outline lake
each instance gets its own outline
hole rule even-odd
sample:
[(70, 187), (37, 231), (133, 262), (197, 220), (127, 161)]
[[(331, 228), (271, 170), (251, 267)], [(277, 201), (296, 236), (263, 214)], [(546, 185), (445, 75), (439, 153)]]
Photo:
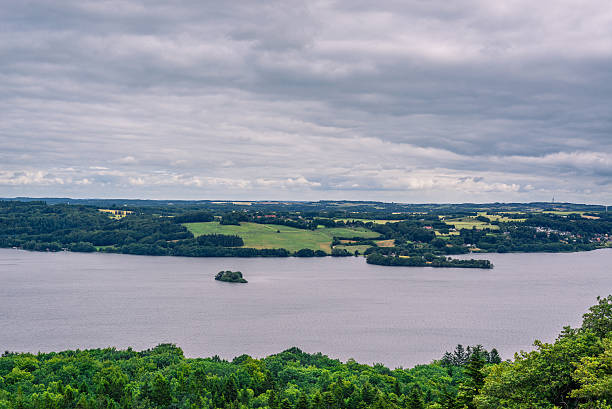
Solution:
[[(582, 315), (598, 296), (612, 294), (612, 249), (566, 254), (483, 254), (496, 265), (492, 270), (471, 269), (388, 267), (368, 265), (363, 258), (275, 258), (265, 259), (152, 257), (109, 254), (41, 253), (0, 248), (0, 350), (33, 352), (111, 346), (144, 349), (166, 342), (176, 343), (190, 357), (219, 355), (227, 360), (244, 353), (260, 357), (296, 346), (308, 352), (320, 352), (343, 361), (351, 357), (362, 363), (380, 362), (392, 367), (429, 363), (460, 343), (464, 345), (482, 344), (487, 348), (496, 347), (504, 358), (511, 358), (515, 351), (530, 349), (534, 339), (553, 341), (564, 325), (580, 325)], [(219, 270), (241, 270), (249, 284), (234, 284), (215, 281), (213, 277)]]

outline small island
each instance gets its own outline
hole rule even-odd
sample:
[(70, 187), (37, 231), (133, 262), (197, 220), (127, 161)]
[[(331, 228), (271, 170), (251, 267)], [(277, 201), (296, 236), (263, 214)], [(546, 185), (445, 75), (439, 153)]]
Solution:
[(221, 271), (215, 276), (215, 280), (226, 282), (237, 283), (248, 283), (248, 282), (245, 278), (244, 280), (242, 273), (239, 271), (231, 271), (227, 270), (229, 271)]

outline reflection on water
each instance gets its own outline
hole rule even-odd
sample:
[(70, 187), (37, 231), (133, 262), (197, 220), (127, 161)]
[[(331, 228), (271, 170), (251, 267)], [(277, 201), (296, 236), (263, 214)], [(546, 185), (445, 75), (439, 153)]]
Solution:
[[(519, 349), (529, 349), (534, 339), (552, 342), (564, 324), (578, 325), (585, 310), (594, 303), (596, 296), (612, 293), (612, 250), (565, 254), (511, 254), (485, 255), (495, 263), (494, 270), (387, 267), (367, 265), (363, 258), (265, 259), (150, 257), (104, 254), (40, 253), (0, 249), (0, 349), (31, 352), (106, 346), (147, 348), (165, 341), (180, 345), (188, 356), (210, 356), (216, 354), (229, 359), (244, 353), (261, 357), (295, 345), (309, 352), (320, 352), (345, 360), (351, 357), (363, 363), (382, 362), (392, 367), (431, 362), (458, 344), (483, 344), (486, 348), (496, 347), (506, 359)], [(241, 270), (250, 283), (239, 285), (220, 282), (213, 279), (218, 270)]]

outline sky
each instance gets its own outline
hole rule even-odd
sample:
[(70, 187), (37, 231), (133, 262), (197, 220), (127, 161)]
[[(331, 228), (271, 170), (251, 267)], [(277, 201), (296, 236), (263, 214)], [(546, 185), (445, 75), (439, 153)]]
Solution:
[(35, 197), (270, 200), (374, 200), (400, 202), (500, 202), (555, 201), (612, 204), (612, 7), (609, 0), (457, 0), (221, 1), (9, 0), (0, 2), (0, 197), (30, 196)]

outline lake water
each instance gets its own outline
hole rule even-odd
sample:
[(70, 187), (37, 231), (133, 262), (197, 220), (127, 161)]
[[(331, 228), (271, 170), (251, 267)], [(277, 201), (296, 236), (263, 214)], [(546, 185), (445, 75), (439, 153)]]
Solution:
[[(458, 344), (483, 344), (486, 348), (496, 347), (504, 358), (511, 358), (515, 351), (530, 349), (534, 339), (552, 342), (564, 325), (580, 325), (581, 316), (598, 296), (612, 294), (612, 249), (566, 254), (500, 254), (484, 255), (495, 263), (494, 270), (388, 267), (367, 265), (363, 258), (267, 259), (145, 257), (108, 254), (42, 253), (0, 249), (0, 350), (33, 352), (111, 346), (145, 349), (163, 342), (172, 342), (182, 347), (187, 356), (219, 356), (229, 359), (244, 353), (259, 357), (279, 352), (292, 346), (346, 360), (351, 357), (362, 363), (381, 362), (392, 367), (431, 362)], [(249, 284), (232, 284), (215, 281), (213, 277), (219, 270), (242, 270)]]

